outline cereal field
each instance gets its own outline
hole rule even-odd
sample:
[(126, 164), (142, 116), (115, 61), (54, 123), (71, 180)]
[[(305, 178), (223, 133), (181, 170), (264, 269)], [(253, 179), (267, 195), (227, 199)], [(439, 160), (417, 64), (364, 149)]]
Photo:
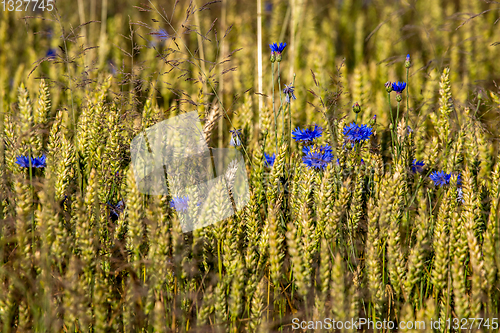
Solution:
[[(500, 150), (499, 3), (483, 0), (227, 0), (205, 2), (201, 0), (73, 0), (8, 0), (0, 2), (0, 332), (358, 332), (499, 332), (500, 308)], [(173, 165), (164, 155), (155, 178), (144, 177), (153, 161), (136, 159), (166, 148), (152, 136), (175, 139), (182, 154), (201, 148), (206, 157)], [(165, 124), (195, 114), (198, 144), (193, 148)], [(216, 151), (239, 157), (221, 170)], [(189, 190), (179, 184), (196, 178)], [(184, 170), (192, 164), (205, 171)]]

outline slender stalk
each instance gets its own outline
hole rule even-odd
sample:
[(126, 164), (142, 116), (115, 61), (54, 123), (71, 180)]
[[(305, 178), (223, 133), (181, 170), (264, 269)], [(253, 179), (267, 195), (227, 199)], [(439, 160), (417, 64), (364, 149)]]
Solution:
[[(289, 148), (288, 161), (289, 169), (290, 171), (291, 165), (291, 149), (292, 131), (291, 110), (291, 103), (289, 103), (288, 110), (289, 122), (289, 126), (288, 133), (289, 139), (288, 150)], [(294, 73), (292, 84), (293, 87), (294, 85), (296, 76)]]
[[(220, 60), (221, 64), (219, 66), (219, 94), (221, 98), (221, 101), (223, 101), (224, 95), (224, 82), (223, 75), (224, 67), (223, 60), (227, 52), (226, 51), (227, 46), (226, 39), (222, 37), (221, 44), (221, 49), (219, 62)], [(224, 125), (224, 117), (219, 117), (218, 132), (218, 147), (223, 149)], [(225, 31), (226, 27), (227, 0), (222, 0), (221, 7), (221, 27), (222, 31)], [(220, 158), (219, 166), (222, 170), (222, 158)]]
[(221, 242), (219, 239), (217, 243), (218, 260), (218, 264), (219, 280), (222, 281), (222, 269), (221, 252)]
[[(398, 122), (399, 117), (400, 103), (398, 100), (397, 105), (397, 113), (395, 121)], [(396, 135), (397, 150), (398, 154), (398, 158), (399, 160), (400, 151), (400, 147)], [(397, 125), (395, 122), (393, 125), (393, 130), (395, 134), (397, 130)]]
[[(203, 41), (201, 35), (197, 34), (197, 39), (198, 47), (200, 54), (200, 68), (201, 66), (203, 72), (206, 72), (205, 62), (205, 58), (203, 45)], [(195, 23), (201, 31), (201, 26), (199, 16), (199, 12), (198, 10), (194, 12)], [(207, 93), (206, 81), (203, 81), (203, 94)], [(196, 5), (196, 0), (195, 0), (193, 5)]]
[[(280, 98), (280, 109), (279, 107), (280, 112), (283, 111), (283, 108), (282, 93), (280, 79), (280, 62), (277, 63), (278, 79), (279, 94)], [(283, 116), (284, 118), (284, 114), (283, 112)], [(284, 123), (284, 119), (283, 117), (283, 121)], [(283, 131), (284, 133), (284, 128)]]
[(391, 149), (393, 156), (395, 155), (394, 152), (395, 141), (394, 140), (394, 120), (391, 103), (390, 98), (390, 93), (387, 94), (388, 98), (388, 104), (390, 112), (391, 118), (391, 122), (393, 126), (393, 128), (391, 131)]
[[(263, 61), (262, 56), (262, 0), (257, 0), (257, 53), (258, 75), (258, 92), (261, 93), (263, 92), (263, 70), (262, 65)], [(262, 120), (263, 98), (260, 94), (258, 98), (259, 103), (258, 104), (259, 126), (259, 130), (262, 130)]]
[[(271, 65), (272, 71), (271, 69), (272, 75), (272, 106), (274, 115), (275, 123), (274, 121), (275, 133), (275, 140), (276, 152), (276, 156), (278, 153), (278, 137), (277, 120), (277, 116), (275, 108), (275, 97), (274, 78), (274, 63), (271, 63)], [(278, 65), (279, 67), (279, 62)]]
[(406, 104), (407, 104), (405, 116), (405, 130), (406, 130), (408, 126), (409, 108), (409, 86), (408, 82), (409, 74), (409, 68), (407, 68), (406, 73), (406, 93), (407, 91)]
[[(29, 175), (30, 181), (31, 195), (31, 199), (33, 205), (34, 197), (34, 192), (32, 176), (33, 171), (32, 162), (32, 150), (30, 147), (29, 152), (29, 157), (28, 155), (29, 163)], [(34, 231), (35, 227), (34, 214), (31, 214), (32, 230), (31, 229), (32, 239), (32, 246), (31, 244), (33, 255), (35, 254), (35, 250), (34, 243), (35, 245), (34, 238)]]
[(100, 36), (99, 41), (100, 39), (99, 57), (99, 62), (100, 66), (103, 66), (105, 58), (105, 50), (104, 45), (106, 41), (106, 32), (107, 16), (108, 0), (103, 0), (102, 2), (101, 15), (101, 27)]

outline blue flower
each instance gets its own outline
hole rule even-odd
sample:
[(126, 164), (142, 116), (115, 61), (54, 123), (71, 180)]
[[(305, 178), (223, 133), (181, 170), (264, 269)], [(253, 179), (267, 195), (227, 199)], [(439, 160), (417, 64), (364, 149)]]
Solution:
[(399, 94), (403, 92), (406, 87), (406, 83), (404, 82), (397, 82), (392, 83), (392, 90)]
[(123, 212), (124, 208), (124, 204), (123, 200), (121, 200), (116, 204), (115, 205), (111, 204), (108, 200), (107, 204), (110, 210), (110, 217), (113, 219), (111, 220), (116, 220), (118, 219), (120, 214)]
[(273, 43), (268, 46), (271, 48), (271, 51), (276, 53), (281, 54), (284, 50), (287, 44), (285, 43), (279, 43), (279, 46), (277, 43)]
[(271, 13), (273, 8), (273, 3), (269, 1), (266, 1), (265, 4), (265, 11), (269, 13)]
[(362, 142), (368, 140), (373, 133), (373, 129), (369, 126), (364, 124), (360, 125), (355, 124), (354, 122), (344, 127), (343, 132), (344, 137), (353, 145), (356, 143)]
[(459, 173), (457, 177), (457, 186), (462, 186), (462, 182), (461, 173)]
[(241, 133), (241, 129), (237, 129), (233, 130), (230, 130), (231, 134), (231, 136), (230, 145), (234, 147), (239, 146), (241, 145), (241, 141), (240, 139)]
[[(44, 153), (41, 157), (35, 158), (31, 158), (31, 167), (34, 168), (42, 168), (46, 167), (46, 156)], [(30, 166), (30, 158), (26, 156), (17, 156), (16, 162), (15, 163), (24, 168), (29, 168)]]
[(332, 161), (333, 157), (332, 152), (332, 148), (326, 144), (325, 146), (321, 146), (312, 148), (308, 147), (310, 148), (306, 151), (309, 152), (303, 157), (303, 161), (309, 168), (313, 168), (317, 170), (324, 170), (328, 164), (328, 163)]
[(283, 90), (284, 95), (285, 93), (286, 98), (286, 102), (289, 103), (290, 103), (290, 98), (294, 100), (296, 100), (296, 98), (294, 94), (294, 89), (296, 88), (290, 84), (288, 87), (285, 83), (285, 87)]
[(441, 186), (449, 184), (451, 176), (451, 174), (447, 174), (443, 171), (436, 171), (438, 172), (434, 172), (429, 176), (434, 183), (435, 186)]
[(180, 211), (186, 212), (188, 209), (188, 203), (189, 199), (188, 196), (183, 196), (185, 197), (175, 197), (171, 200), (170, 205), (171, 208), (175, 208), (175, 210)]
[(162, 41), (165, 40), (167, 40), (170, 36), (166, 30), (165, 29), (161, 29), (156, 31), (150, 34), (154, 35), (157, 39), (158, 39)]
[(407, 68), (411, 67), (411, 65), (410, 54), (407, 54), (405, 61), (405, 68)]
[(274, 163), (276, 157), (274, 152), (272, 156), (267, 154), (268, 153), (264, 153), (265, 161), (265, 165), (269, 167), (271, 167), (275, 164)]
[(412, 163), (412, 171), (413, 173), (422, 172), (423, 168), (424, 164), (425, 165), (424, 161), (419, 161), (415, 159), (414, 159)]
[(293, 139), (297, 141), (302, 141), (306, 142), (308, 141), (312, 141), (322, 136), (322, 128), (316, 125), (315, 125), (314, 129), (310, 129), (306, 128), (307, 129), (301, 130), (298, 126), (293, 132), (292, 130)]
[(57, 54), (55, 49), (51, 48), (47, 51), (46, 56), (47, 58), (51, 59), (55, 59)]
[(463, 198), (463, 191), (461, 187), (460, 187), (458, 188), (457, 189), (457, 201), (460, 202), (464, 203), (465, 202)]

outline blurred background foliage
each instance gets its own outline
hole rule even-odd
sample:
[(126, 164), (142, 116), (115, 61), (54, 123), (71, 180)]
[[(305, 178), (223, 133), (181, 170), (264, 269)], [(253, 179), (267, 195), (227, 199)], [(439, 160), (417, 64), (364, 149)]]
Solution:
[[(186, 102), (185, 111), (196, 106), (206, 114), (216, 91), (223, 96), (224, 107), (236, 128), (251, 116), (256, 129), (261, 111), (258, 102), (257, 11), (258, 1), (217, 1), (206, 4), (200, 1), (152, 1), (142, 5), (139, 1), (80, 0), (75, 2), (56, 2), (57, 10), (32, 12), (1, 12), (0, 31), (0, 85), (4, 99), (3, 108), (16, 102), (17, 89), (22, 81), (34, 93), (42, 76), (50, 80), (53, 97), (52, 116), (58, 109), (70, 106), (77, 113), (86, 100), (86, 94), (102, 83), (108, 73), (114, 76), (109, 99), (121, 99), (122, 111), (140, 112), (147, 97), (153, 97), (155, 106), (167, 112)], [(498, 49), (500, 40), (498, 4), (482, 0), (418, 1), (345, 0), (341, 1), (299, 0), (281, 1), (262, 1), (262, 32), (263, 72), (267, 79), (270, 68), (268, 43), (284, 41), (288, 44), (282, 64), (281, 84), (292, 82), (294, 73), (297, 100), (293, 107), (293, 125), (324, 121), (309, 102), (316, 105), (316, 97), (307, 90), (312, 88), (318, 96), (327, 97), (340, 88), (344, 93), (335, 106), (335, 116), (342, 116), (355, 101), (362, 106), (362, 121), (366, 121), (376, 114), (382, 123), (388, 124), (385, 90), (383, 86), (386, 81), (406, 81), (404, 63), (406, 53), (411, 55), (409, 86), (412, 126), (419, 126), (426, 115), (436, 110), (440, 75), (445, 67), (449, 67), (454, 103), (460, 106), (476, 105), (478, 93), (484, 101), (478, 114), (489, 132), (495, 132), (498, 127), (498, 89), (495, 84), (499, 72)], [(263, 81), (264, 106), (271, 104), (269, 79)], [(168, 34), (168, 39), (154, 34), (161, 29)], [(223, 133), (232, 126), (224, 121)], [(318, 83), (316, 88), (312, 71)]]

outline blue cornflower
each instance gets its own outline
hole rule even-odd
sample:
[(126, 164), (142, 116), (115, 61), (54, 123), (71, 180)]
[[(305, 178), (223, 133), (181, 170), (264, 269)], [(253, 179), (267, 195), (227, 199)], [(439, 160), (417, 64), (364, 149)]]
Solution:
[(429, 176), (434, 183), (435, 186), (441, 186), (449, 184), (451, 176), (451, 174), (447, 174), (443, 171), (436, 171), (438, 172), (434, 172)]
[(286, 102), (289, 103), (290, 103), (290, 98), (294, 100), (296, 100), (296, 98), (294, 94), (294, 89), (296, 88), (290, 84), (288, 87), (285, 83), (285, 87), (283, 90), (284, 95), (285, 93), (286, 98)]
[(273, 8), (273, 3), (269, 1), (266, 1), (265, 4), (265, 11), (269, 13), (271, 13)]
[(265, 161), (265, 165), (269, 167), (271, 167), (275, 164), (274, 163), (276, 157), (274, 152), (272, 156), (266, 153), (264, 153)]
[(369, 126), (364, 124), (360, 125), (355, 124), (354, 122), (344, 127), (343, 132), (343, 134), (349, 142), (353, 145), (354, 145), (354, 143), (362, 142), (368, 140), (373, 133), (373, 129)]
[(318, 170), (325, 169), (329, 162), (331, 162), (333, 158), (332, 152), (332, 148), (327, 145), (321, 146), (306, 150), (309, 152), (303, 157), (303, 161), (309, 168), (313, 168)]
[(281, 54), (284, 50), (287, 44), (285, 43), (279, 43), (279, 46), (277, 43), (273, 43), (268, 46), (271, 48), (271, 52), (274, 52), (278, 54)]
[(461, 187), (457, 188), (457, 201), (464, 203), (465, 202), (463, 198), (463, 191)]
[(461, 173), (459, 173), (457, 177), (457, 186), (462, 186), (462, 182)]
[(153, 35), (158, 39), (162, 41), (165, 40), (167, 40), (170, 36), (166, 30), (165, 29), (161, 29), (156, 31), (150, 34)]
[(123, 200), (121, 200), (116, 204), (115, 205), (111, 204), (108, 200), (107, 204), (110, 210), (110, 217), (113, 219), (111, 220), (116, 220), (118, 219), (120, 214), (123, 212), (124, 208), (124, 204)]
[(297, 141), (302, 141), (306, 142), (308, 141), (312, 141), (322, 136), (322, 128), (316, 125), (315, 125), (314, 129), (310, 129), (306, 128), (307, 129), (301, 130), (298, 126), (293, 132), (292, 130), (293, 139)]
[(422, 172), (423, 168), (424, 164), (425, 165), (424, 161), (419, 161), (415, 159), (414, 159), (412, 163), (412, 171), (413, 173)]
[(188, 210), (188, 203), (189, 199), (188, 196), (183, 196), (185, 197), (175, 197), (171, 200), (170, 205), (171, 208), (175, 208), (175, 210), (184, 212)]
[(55, 59), (57, 54), (55, 49), (51, 48), (46, 52), (46, 57), (50, 59)]
[(397, 82), (392, 83), (392, 90), (399, 94), (403, 92), (406, 87), (406, 83), (404, 82)]
[[(40, 157), (36, 158), (31, 158), (31, 167), (34, 168), (42, 168), (46, 167), (46, 155), (44, 154)], [(17, 156), (16, 162), (15, 163), (24, 168), (29, 168), (30, 166), (30, 158), (26, 156)]]
[(239, 146), (241, 145), (241, 141), (240, 139), (241, 133), (241, 129), (237, 129), (233, 130), (230, 130), (231, 134), (231, 136), (230, 145), (234, 147)]
[(411, 67), (411, 65), (410, 54), (407, 54), (405, 61), (405, 68), (407, 68)]

